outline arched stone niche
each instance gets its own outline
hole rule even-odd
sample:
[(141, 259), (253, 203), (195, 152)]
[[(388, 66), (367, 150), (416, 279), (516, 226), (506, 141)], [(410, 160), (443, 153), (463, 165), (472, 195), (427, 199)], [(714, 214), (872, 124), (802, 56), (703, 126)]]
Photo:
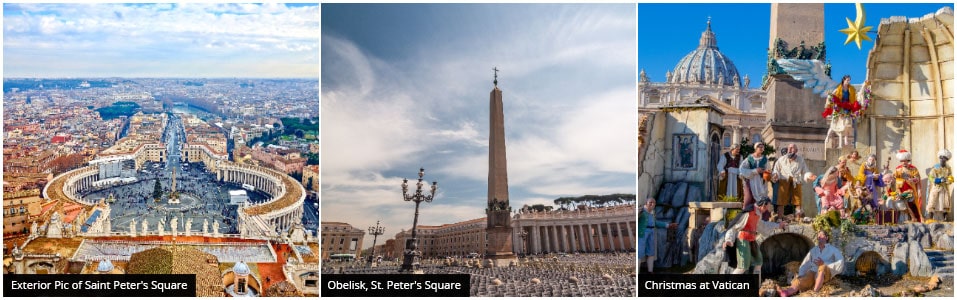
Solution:
[(769, 277), (784, 274), (785, 270), (784, 265), (793, 261), (801, 262), (814, 244), (808, 237), (796, 233), (786, 232), (773, 235), (765, 239), (760, 245), (764, 260), (762, 266), (762, 271), (763, 275)]

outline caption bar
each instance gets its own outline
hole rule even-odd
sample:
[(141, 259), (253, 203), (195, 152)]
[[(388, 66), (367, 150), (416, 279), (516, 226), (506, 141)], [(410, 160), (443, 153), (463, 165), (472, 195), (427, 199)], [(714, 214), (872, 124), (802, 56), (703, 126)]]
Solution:
[(758, 297), (760, 288), (758, 275), (750, 274), (733, 275), (729, 274), (638, 274), (638, 296), (645, 297)]
[(194, 274), (28, 274), (8, 274), (3, 276), (4, 287), (3, 296), (22, 297), (123, 297), (132, 296), (155, 297), (196, 297), (196, 280)]
[(323, 282), (321, 294), (324, 297), (456, 297), (470, 297), (470, 274), (451, 274), (443, 275), (427, 274), (419, 275), (397, 274), (349, 274), (345, 275), (329, 274), (323, 274), (321, 278)]

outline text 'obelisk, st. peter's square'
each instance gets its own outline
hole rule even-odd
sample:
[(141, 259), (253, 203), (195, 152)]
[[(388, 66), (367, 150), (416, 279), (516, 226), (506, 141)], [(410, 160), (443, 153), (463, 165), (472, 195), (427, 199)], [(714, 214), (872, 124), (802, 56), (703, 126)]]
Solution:
[(508, 188), (503, 105), (502, 92), (497, 86), (497, 68), (493, 68), (495, 74), (494, 87), (490, 94), (490, 124), (488, 180), (487, 233), (488, 243), (486, 253), (486, 258), (491, 260), (499, 267), (506, 267), (509, 262), (517, 260), (512, 251), (512, 232)]

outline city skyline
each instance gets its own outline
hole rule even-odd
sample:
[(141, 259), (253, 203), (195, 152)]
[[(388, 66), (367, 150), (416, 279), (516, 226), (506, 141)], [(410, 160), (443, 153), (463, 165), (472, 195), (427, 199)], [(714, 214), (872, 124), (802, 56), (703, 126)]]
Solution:
[[(449, 224), (483, 217), (487, 205), (489, 93), (493, 88), (493, 67), (498, 67), (498, 86), (503, 92), (510, 203), (513, 209), (535, 204), (554, 205), (552, 201), (558, 197), (592, 194), (634, 193), (635, 137), (635, 8), (634, 4), (607, 5), (488, 5), (466, 4), (404, 5), (355, 5), (323, 4), (322, 114), (323, 144), (322, 190), (324, 222), (345, 222), (363, 230), (380, 218), (386, 230), (380, 244), (401, 230), (411, 229), (414, 204), (403, 201), (400, 186), (404, 177), (414, 181), (420, 167), (425, 168), (425, 181), (439, 181), (435, 202), (420, 205), (419, 225)], [(370, 247), (373, 238), (367, 234), (363, 246)]]
[[(709, 20), (721, 52), (733, 61), (741, 77), (749, 75), (751, 89), (761, 89), (761, 78), (767, 73), (767, 50), (769, 46), (771, 5), (767, 3), (727, 3), (717, 4), (701, 3), (692, 5), (667, 3), (638, 4), (638, 71), (644, 70), (651, 82), (665, 82), (666, 71), (673, 71), (678, 62), (697, 47), (701, 34), (706, 28)], [(861, 84), (865, 79), (866, 63), (869, 52), (873, 47), (881, 20), (894, 16), (916, 18), (935, 13), (945, 5), (953, 10), (953, 3), (912, 3), (902, 4), (880, 3), (867, 3), (863, 5), (866, 15), (865, 25), (874, 27), (867, 35), (872, 40), (863, 42), (860, 50), (853, 41), (845, 45), (846, 35), (838, 30), (849, 27), (845, 18), (855, 19), (856, 12), (854, 3), (825, 3), (824, 8), (824, 34), (827, 58), (832, 66), (832, 78), (836, 79), (846, 74), (851, 75), (853, 84)], [(672, 20), (674, 11), (681, 11), (683, 20), (679, 23)], [(667, 47), (650, 46), (663, 41), (675, 41)], [(817, 46), (816, 41), (805, 46)], [(655, 24), (670, 24), (667, 26), (659, 26)]]
[(180, 4), (16, 4), (4, 3), (4, 78), (304, 78), (319, 78), (319, 6), (315, 4), (210, 4), (194, 3)]

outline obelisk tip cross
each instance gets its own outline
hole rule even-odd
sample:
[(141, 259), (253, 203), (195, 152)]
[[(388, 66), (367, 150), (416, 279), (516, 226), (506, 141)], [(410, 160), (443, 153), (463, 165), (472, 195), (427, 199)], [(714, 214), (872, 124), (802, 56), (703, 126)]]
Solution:
[(497, 88), (497, 72), (500, 71), (496, 68), (498, 67), (493, 67), (494, 74), (494, 78), (493, 83)]

